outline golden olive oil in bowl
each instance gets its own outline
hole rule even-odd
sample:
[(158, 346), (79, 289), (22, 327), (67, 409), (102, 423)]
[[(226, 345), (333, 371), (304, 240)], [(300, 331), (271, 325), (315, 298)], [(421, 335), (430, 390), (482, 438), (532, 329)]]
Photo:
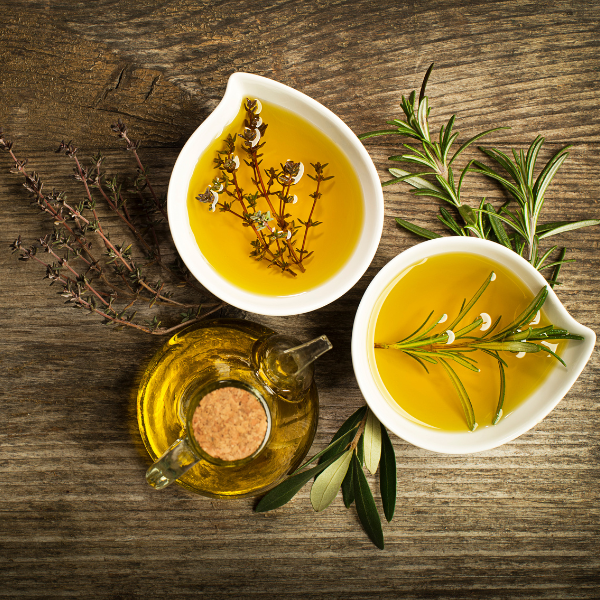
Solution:
[[(526, 308), (534, 298), (534, 294), (505, 267), (487, 258), (464, 253), (449, 253), (431, 257), (412, 267), (391, 283), (376, 318), (375, 341), (381, 343), (392, 343), (408, 336), (433, 310), (435, 315), (447, 314), (451, 318), (459, 312), (464, 298), (459, 292), (463, 290), (466, 297), (474, 293), (489, 274), (494, 271), (495, 277), (475, 305), (465, 316), (464, 323), (470, 323), (483, 312), (491, 317), (492, 322), (501, 316), (499, 327), (504, 323), (508, 324)], [(380, 349), (375, 349), (373, 367), (383, 392), (393, 400), (407, 417), (424, 426), (449, 431), (464, 431), (466, 427), (464, 411), (441, 364), (427, 364), (428, 372), (413, 358), (402, 352)], [(502, 411), (504, 419), (538, 387), (552, 369), (559, 365), (558, 361), (545, 351), (522, 355), (508, 352), (501, 355), (507, 364), (505, 371), (506, 390)], [(479, 372), (457, 366), (455, 370), (459, 375), (472, 403), (478, 427), (491, 427), (496, 411), (501, 384), (497, 360), (490, 354), (478, 351), (474, 356)], [(546, 326), (549, 322), (542, 309), (537, 326)], [(449, 319), (439, 325), (433, 331), (444, 332)], [(560, 354), (560, 347), (553, 345), (553, 349)]]
[(379, 244), (383, 223), (383, 194), (378, 174), (366, 149), (347, 125), (331, 111), (313, 99), (294, 89), (272, 80), (247, 73), (234, 73), (229, 79), (224, 98), (187, 141), (176, 162), (169, 182), (168, 203), (169, 226), (177, 251), (192, 274), (210, 292), (236, 307), (258, 314), (278, 316), (302, 314), (322, 307), (336, 300), (354, 286), (369, 266)]
[(571, 318), (541, 274), (522, 257), (497, 243), (475, 238), (445, 237), (418, 244), (393, 259), (378, 273), (365, 292), (355, 318), (352, 337), (352, 360), (359, 386), (369, 406), (381, 423), (401, 438), (420, 447), (442, 453), (463, 454), (489, 450), (510, 441), (532, 428), (552, 410), (569, 390), (585, 366), (594, 348), (595, 333)]
[[(292, 112), (260, 98), (261, 105), (260, 118), (267, 126), (260, 140), (264, 145), (260, 150), (260, 180), (257, 185), (252, 181), (258, 179), (253, 169), (246, 164), (249, 158), (239, 134), (243, 133), (247, 113), (243, 102), (234, 120), (224, 128), (222, 134), (209, 145), (199, 158), (189, 185), (187, 202), (191, 227), (201, 252), (213, 268), (235, 286), (257, 294), (287, 296), (303, 293), (320, 285), (337, 273), (348, 260), (355, 248), (363, 225), (363, 197), (357, 176), (345, 155), (328, 137), (308, 122)], [(295, 201), (285, 205), (283, 213), (292, 215), (286, 219), (291, 234), (291, 220), (298, 227), (291, 241), (297, 257), (306, 233), (305, 254), (312, 253), (302, 261), (303, 273), (289, 258), (290, 271), (285, 271), (271, 262), (279, 244), (271, 243), (272, 255), (260, 260), (250, 256), (253, 249), (251, 242), (258, 240), (255, 232), (240, 219), (246, 209), (250, 215), (257, 211), (272, 213), (271, 205), (279, 212), (281, 201), (276, 194), (283, 188), (277, 180), (269, 187), (267, 171), (272, 168), (280, 172), (287, 160), (302, 164), (305, 171), (298, 183), (291, 186), (287, 195), (295, 197)], [(214, 162), (219, 152), (228, 148), (224, 140), (230, 135), (236, 139), (234, 154), (240, 162), (235, 174), (235, 182), (227, 186), (231, 195), (218, 184), (215, 188), (221, 190), (215, 208), (197, 199), (216, 178), (223, 179), (223, 173)], [(261, 182), (270, 191), (271, 207), (260, 194), (253, 208), (244, 200), (245, 208), (235, 197), (238, 187), (244, 196), (262, 190)], [(319, 186), (319, 196), (312, 211), (316, 183), (313, 163), (325, 164), (324, 175), (328, 179)], [(282, 231), (281, 224), (272, 219), (268, 224), (274, 231)], [(307, 230), (301, 222), (307, 222), (309, 218), (320, 224)], [(232, 213), (220, 210), (225, 202), (231, 204)], [(263, 240), (271, 233), (263, 228)], [(284, 246), (282, 238), (279, 248)]]

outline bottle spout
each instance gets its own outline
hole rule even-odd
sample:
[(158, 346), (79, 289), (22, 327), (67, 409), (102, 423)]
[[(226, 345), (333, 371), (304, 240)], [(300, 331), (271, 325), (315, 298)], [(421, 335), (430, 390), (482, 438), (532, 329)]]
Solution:
[(333, 347), (327, 336), (323, 335), (310, 341), (287, 350), (283, 351), (280, 360), (281, 368), (286, 371), (287, 376), (298, 375), (318, 358)]
[(287, 398), (293, 398), (307, 390), (313, 381), (314, 370), (313, 362), (333, 346), (325, 335), (321, 336), (303, 344), (298, 344), (298, 340), (285, 335), (271, 335), (258, 349), (256, 362), (259, 376), (264, 378), (273, 389)]

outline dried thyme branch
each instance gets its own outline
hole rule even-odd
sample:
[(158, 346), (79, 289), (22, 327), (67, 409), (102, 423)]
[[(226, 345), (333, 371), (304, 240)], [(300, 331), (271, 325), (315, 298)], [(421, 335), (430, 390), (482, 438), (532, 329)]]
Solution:
[(159, 199), (152, 186), (148, 177), (148, 170), (143, 165), (137, 151), (141, 144), (140, 141), (134, 141), (129, 138), (127, 128), (124, 122), (119, 118), (117, 123), (112, 125), (111, 128), (117, 135), (127, 143), (126, 149), (132, 152), (138, 165), (138, 171), (137, 186), (140, 191), (146, 187), (150, 190), (156, 209), (161, 213), (165, 220), (169, 220), (164, 207), (164, 202)]
[[(101, 156), (95, 157), (92, 167), (94, 174), (78, 160), (76, 146), (62, 142), (57, 152), (63, 152), (75, 162), (75, 178), (83, 184), (87, 198), (76, 205), (68, 202), (64, 192), (45, 193), (43, 184), (38, 173), (29, 173), (26, 168), (27, 160), (21, 160), (14, 154), (12, 141), (6, 139), (0, 130), (0, 147), (7, 151), (14, 164), (13, 172), (20, 173), (25, 179), (24, 187), (34, 195), (37, 206), (52, 217), (55, 229), (52, 234), (39, 239), (36, 246), (23, 247), (20, 235), (11, 246), (13, 252), (20, 251), (22, 260), (33, 260), (45, 268), (47, 278), (63, 286), (62, 296), (75, 306), (86, 309), (102, 317), (105, 324), (113, 323), (118, 327), (129, 327), (155, 335), (166, 335), (178, 330), (182, 327), (201, 320), (224, 307), (225, 303), (210, 304), (188, 303), (175, 300), (162, 282), (149, 283), (140, 266), (132, 259), (132, 244), (114, 244), (100, 222), (92, 189), (98, 189), (109, 206), (127, 226), (151, 260), (182, 281), (183, 269), (179, 275), (162, 262), (156, 238), (157, 251), (152, 249), (132, 221), (116, 178), (107, 186), (113, 197), (108, 196), (102, 185)], [(134, 322), (135, 312), (131, 312), (132, 305), (141, 300), (151, 306), (158, 304), (186, 311), (179, 314), (179, 324), (164, 328), (156, 316), (145, 325)], [(125, 287), (124, 289), (108, 280), (102, 262), (91, 253), (92, 244), (86, 237), (88, 231), (93, 231), (99, 236), (106, 250), (105, 261)], [(38, 247), (54, 258), (54, 263), (47, 263), (36, 256)], [(116, 303), (123, 298), (127, 303), (124, 309), (116, 309)], [(77, 267), (77, 261), (84, 270)]]

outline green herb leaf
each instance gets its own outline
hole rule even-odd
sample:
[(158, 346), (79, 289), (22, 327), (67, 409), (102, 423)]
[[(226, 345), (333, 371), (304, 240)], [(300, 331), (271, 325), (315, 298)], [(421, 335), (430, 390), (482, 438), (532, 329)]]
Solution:
[(500, 219), (497, 218), (496, 213), (493, 206), (488, 202), (485, 206), (491, 226), (498, 241), (507, 248), (512, 250), (512, 245), (504, 227)]
[(486, 349), (494, 351), (526, 352), (529, 353), (534, 352), (538, 352), (539, 348), (536, 344), (532, 344), (527, 342), (513, 341), (497, 342), (492, 341), (488, 342), (477, 343), (477, 348)]
[[(344, 423), (333, 437), (331, 443), (335, 442), (349, 431), (357, 426), (364, 416), (367, 409), (366, 404), (352, 414)], [(320, 462), (323, 462), (329, 459), (332, 455), (337, 453), (336, 448), (326, 451), (321, 457)]]
[(340, 457), (344, 453), (338, 453), (327, 460), (312, 468), (292, 476), (288, 478), (267, 493), (259, 502), (255, 508), (255, 512), (266, 512), (281, 507), (292, 499), (300, 489), (314, 477), (326, 469)]
[(510, 129), (510, 127), (499, 127), (497, 128), (489, 129), (474, 136), (461, 145), (449, 162), (448, 165), (451, 165), (454, 160), (469, 146), (476, 141), (482, 137), (492, 132), (504, 129)]
[(433, 239), (443, 237), (437, 233), (420, 227), (409, 222), (403, 220), (399, 218), (395, 218), (396, 223), (409, 231), (427, 239)]
[(344, 447), (351, 441), (358, 427), (358, 424), (349, 430), (334, 441), (331, 442), (327, 447), (316, 454), (290, 474), (290, 476), (296, 474), (322, 456), (326, 453), (331, 452), (335, 453), (343, 451)]
[(310, 496), (312, 505), (315, 511), (319, 512), (325, 509), (334, 500), (347, 473), (354, 450), (349, 449), (343, 454), (317, 477), (312, 486)]
[(356, 455), (358, 459), (361, 466), (362, 467), (364, 467), (364, 433), (360, 436), (356, 449)]
[[(411, 178), (405, 179), (406, 183), (407, 183), (416, 188), (420, 189), (424, 189), (431, 190), (443, 195), (443, 191), (433, 184), (426, 180), (420, 177), (413, 175)], [(411, 175), (411, 173), (407, 171), (397, 168), (391, 168), (387, 170), (395, 177), (402, 178), (408, 175)]]
[(474, 431), (477, 426), (473, 409), (471, 402), (462, 382), (453, 369), (444, 359), (440, 358), (439, 362), (446, 371), (454, 387), (458, 394), (466, 419), (469, 430)]
[(424, 100), (425, 96), (426, 88), (429, 78), (434, 67), (434, 63), (431, 63), (424, 77), (421, 88), (419, 98), (419, 104)]
[(381, 453), (381, 429), (380, 424), (373, 412), (369, 408), (363, 436), (364, 442), (365, 465), (372, 474), (376, 473), (379, 464)]
[(384, 540), (381, 522), (371, 491), (359, 461), (356, 455), (352, 455), (352, 460), (354, 487), (355, 499), (358, 516), (367, 534), (373, 543), (380, 549), (384, 549)]
[(493, 425), (496, 425), (499, 421), (502, 415), (502, 411), (505, 394), (505, 373), (503, 361), (501, 361), (498, 356), (498, 363), (500, 375), (500, 384), (499, 399), (495, 415), (492, 422)]
[(543, 230), (538, 235), (539, 240), (550, 236), (569, 231), (575, 230), (580, 228), (592, 226), (600, 224), (600, 220), (594, 219), (590, 219), (574, 222), (562, 222), (553, 227), (549, 227), (550, 224), (538, 227), (537, 231)]
[(396, 458), (394, 448), (389, 436), (384, 426), (381, 423), (382, 453), (381, 458), (380, 481), (380, 490), (383, 508), (386, 519), (389, 523), (393, 518), (395, 510), (397, 494), (397, 471)]
[(346, 508), (350, 507), (354, 501), (355, 497), (354, 495), (353, 472), (352, 466), (350, 467), (347, 472), (341, 486), (344, 504)]
[(466, 205), (462, 205), (458, 207), (458, 210), (465, 223), (465, 224), (473, 226), (477, 224), (477, 216), (474, 210), (470, 206)]

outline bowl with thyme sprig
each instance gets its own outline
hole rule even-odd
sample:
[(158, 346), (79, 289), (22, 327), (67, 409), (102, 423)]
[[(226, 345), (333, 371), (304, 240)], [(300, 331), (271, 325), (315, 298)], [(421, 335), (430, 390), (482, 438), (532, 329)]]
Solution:
[(383, 196), (377, 172), (365, 148), (342, 120), (312, 98), (278, 82), (246, 73), (235, 73), (230, 78), (222, 101), (190, 138), (182, 150), (172, 172), (168, 194), (169, 225), (179, 254), (193, 275), (210, 291), (230, 304), (253, 313), (282, 316), (309, 312), (331, 303), (351, 288), (367, 269), (377, 249), (383, 226)]
[(439, 452), (457, 454), (488, 450), (518, 437), (543, 419), (559, 402), (572, 386), (590, 358), (595, 342), (595, 333), (571, 317), (539, 271), (518, 254), (495, 242), (462, 236), (435, 239), (415, 246), (390, 261), (373, 280), (363, 297), (355, 318), (352, 340), (353, 365), (360, 388), (371, 410), (384, 425), (401, 438), (423, 448)]

